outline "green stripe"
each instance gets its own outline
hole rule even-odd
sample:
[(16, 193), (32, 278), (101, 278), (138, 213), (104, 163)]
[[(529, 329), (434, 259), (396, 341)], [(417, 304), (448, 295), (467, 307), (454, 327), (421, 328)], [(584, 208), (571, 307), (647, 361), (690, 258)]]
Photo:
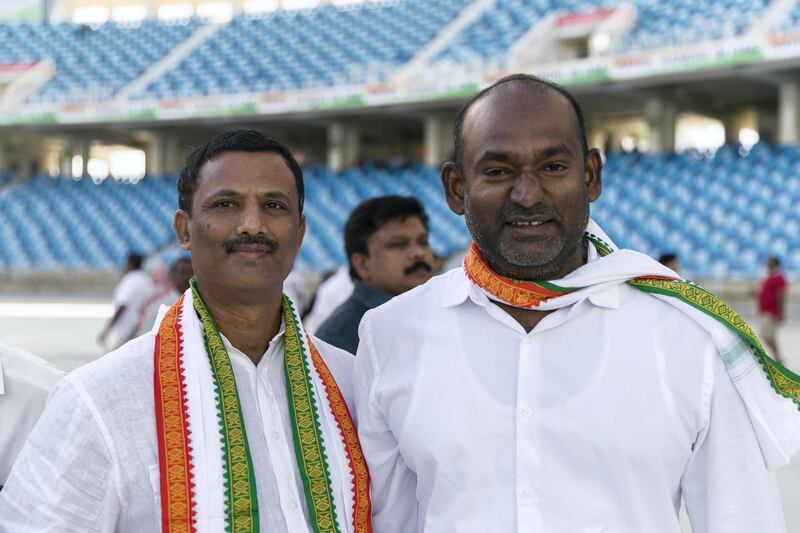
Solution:
[[(628, 284), (645, 292), (665, 295), (676, 298), (686, 303), (719, 321), (748, 343), (755, 352), (762, 367), (775, 391), (782, 396), (791, 399), (800, 410), (800, 377), (770, 358), (752, 329), (736, 311), (707, 291), (692, 283), (684, 281), (674, 281), (646, 278), (629, 280)], [(784, 377), (785, 383), (776, 379), (775, 372)], [(686, 296), (688, 291), (701, 296)], [(722, 308), (724, 313), (716, 310)], [(684, 289), (683, 293), (677, 288)]]
[(285, 374), (295, 447), (295, 453), (303, 484), (311, 524), (315, 533), (339, 533), (338, 523), (336, 517), (328, 466), (321, 436), (322, 432), (319, 416), (319, 409), (311, 390), (311, 376), (306, 357), (303, 333), (296, 318), (296, 313), (290, 300), (284, 296), (283, 303), (283, 310), (285, 333), (284, 351), (285, 355)]
[(192, 288), (194, 307), (203, 325), (204, 340), (214, 379), (214, 385), (217, 392), (217, 414), (222, 427), (223, 449), (223, 475), (225, 480), (226, 512), (227, 517), (226, 532), (237, 533), (258, 533), (260, 527), (257, 494), (251, 456), (233, 369), (216, 323), (206, 307), (198, 291), (196, 279), (192, 278), (190, 283)]

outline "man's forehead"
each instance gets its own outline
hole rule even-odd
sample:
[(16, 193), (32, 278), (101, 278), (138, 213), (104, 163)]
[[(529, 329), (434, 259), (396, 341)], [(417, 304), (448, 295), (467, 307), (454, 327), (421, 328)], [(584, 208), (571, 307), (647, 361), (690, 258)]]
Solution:
[(208, 194), (213, 194), (216, 190), (242, 187), (274, 190), (294, 187), (294, 175), (280, 154), (269, 152), (225, 152), (205, 162), (201, 167), (198, 173), (197, 191), (202, 190)]
[(565, 131), (565, 126), (575, 127), (567, 131), (578, 136), (577, 119), (575, 112), (566, 97), (554, 89), (531, 82), (515, 81), (498, 87), (474, 103), (465, 116), (462, 135), (464, 142), (475, 136), (482, 140), (488, 137), (502, 138), (506, 134), (510, 134), (510, 129), (528, 126), (549, 127), (556, 133)]

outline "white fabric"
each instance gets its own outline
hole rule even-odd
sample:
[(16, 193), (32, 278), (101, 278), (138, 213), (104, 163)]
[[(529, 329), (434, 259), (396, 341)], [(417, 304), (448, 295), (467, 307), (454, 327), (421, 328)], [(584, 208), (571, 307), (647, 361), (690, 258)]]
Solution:
[[(675, 297), (664, 295), (653, 295), (683, 312), (709, 334), (729, 372), (730, 376), (746, 405), (750, 419), (753, 424), (766, 463), (771, 469), (786, 465), (800, 449), (800, 413), (797, 406), (792, 400), (775, 393), (753, 350), (736, 333), (713, 317)], [(581, 288), (565, 295), (549, 299), (536, 307), (540, 310), (553, 310), (569, 306), (587, 296), (623, 283), (632, 278), (644, 276), (657, 276), (680, 279), (675, 272), (644, 254), (631, 250), (620, 250), (594, 221), (590, 220), (586, 232), (604, 242), (615, 251), (599, 259), (594, 245), (590, 247), (592, 261), (561, 279), (551, 282), (561, 287)], [(496, 299), (493, 295), (487, 293), (487, 298)]]
[[(223, 530), (226, 526), (226, 509), (224, 485), (223, 449), (224, 443), (216, 402), (217, 391), (208, 357), (196, 357), (205, 352), (205, 345), (203, 327), (194, 310), (192, 289), (185, 292), (179, 318), (182, 341), (180, 360), (186, 387), (186, 405), (189, 421), (189, 438), (192, 449), (192, 480), (197, 498), (195, 508), (197, 533), (211, 533)], [(312, 374), (312, 402), (320, 417), (324, 456), (333, 460), (328, 464), (333, 488), (333, 501), (340, 530), (344, 532), (351, 530), (353, 498), (346, 495), (352, 494), (353, 480), (344, 446), (344, 437), (335, 421), (321, 377), (315, 370), (308, 345), (304, 338), (302, 348), (305, 355), (306, 363)], [(290, 508), (287, 514), (296, 518), (296, 523), (292, 524), (292, 530), (305, 527), (305, 517)], [(275, 468), (283, 468), (296, 460), (294, 453), (280, 457), (285, 462)], [(279, 475), (288, 481), (294, 478), (291, 469), (285, 468)], [(296, 323), (302, 328), (301, 318), (294, 313)], [(279, 454), (286, 451), (284, 447), (279, 446)], [(285, 323), (280, 330), (285, 333)], [(294, 482), (299, 486), (300, 479)]]
[(333, 276), (321, 283), (317, 290), (313, 307), (304, 321), (304, 325), (309, 332), (313, 334), (341, 304), (345, 302), (352, 292), (354, 285), (349, 273), (349, 268), (346, 266), (341, 266)]
[[(160, 531), (160, 489), (153, 395), (153, 350), (157, 323), (153, 330), (96, 361), (73, 372), (59, 384), (13, 469), (7, 484), (0, 493), (0, 533), (37, 532), (81, 533), (94, 532), (147, 533)], [(294, 533), (308, 531), (302, 484), (296, 464), (284, 375), (283, 352), (284, 331), (282, 327), (257, 365), (222, 337), (232, 362), (255, 472), (262, 531)], [(314, 343), (331, 371), (347, 403), (351, 405), (353, 356), (318, 339)], [(328, 458), (334, 471), (341, 468), (338, 454)], [(335, 491), (342, 492), (341, 480), (334, 476)]]
[(679, 504), (684, 498), (694, 533), (782, 533), (785, 529), (774, 474), (767, 470), (752, 423), (709, 333), (673, 305), (624, 284), (610, 283), (583, 292), (572, 304), (551, 312), (529, 334), (457, 268), (367, 313), (360, 326), (360, 344), (354, 373), (358, 431), (371, 473), (375, 532), (520, 532), (531, 533), (616, 532), (679, 533)]
[(124, 274), (114, 291), (112, 301), (115, 311), (121, 307), (125, 307), (124, 311), (109, 331), (109, 345), (116, 347), (134, 337), (144, 307), (150, 299), (154, 290), (154, 286), (151, 276), (142, 270), (135, 270)]
[(19, 349), (0, 344), (0, 486), (4, 485), (5, 481), (18, 454), (44, 407), (49, 392), (65, 374), (39, 357)]

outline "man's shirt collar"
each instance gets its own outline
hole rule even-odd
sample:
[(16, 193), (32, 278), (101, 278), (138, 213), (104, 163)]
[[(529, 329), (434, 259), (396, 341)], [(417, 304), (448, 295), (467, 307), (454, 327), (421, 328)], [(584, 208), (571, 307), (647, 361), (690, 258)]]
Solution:
[[(447, 285), (443, 293), (442, 302), (442, 307), (452, 307), (461, 304), (468, 298), (478, 305), (485, 307), (490, 300), (486, 294), (466, 276), (462, 266), (458, 268), (458, 275), (448, 276)], [(618, 285), (609, 289), (588, 295), (586, 299), (592, 304), (598, 307), (610, 309), (619, 309), (619, 302)], [(600, 257), (594, 246), (589, 243), (587, 251), (587, 263), (591, 263)]]

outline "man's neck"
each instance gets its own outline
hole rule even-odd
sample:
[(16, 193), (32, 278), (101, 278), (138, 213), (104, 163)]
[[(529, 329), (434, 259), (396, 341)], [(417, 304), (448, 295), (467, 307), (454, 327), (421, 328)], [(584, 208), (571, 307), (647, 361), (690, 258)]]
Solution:
[[(551, 310), (540, 310), (520, 308), (507, 304), (492, 300), (493, 303), (505, 311), (520, 324), (528, 334), (543, 318), (554, 311)], [(557, 279), (562, 277), (586, 264), (588, 260), (588, 253), (587, 240), (583, 239), (580, 247), (572, 257), (570, 261), (561, 267), (552, 270), (559, 273), (553, 275), (552, 279)], [(545, 277), (536, 281), (549, 281)]]
[(202, 293), (202, 297), (210, 313), (214, 319), (220, 331), (234, 347), (241, 351), (257, 365), (267, 348), (270, 342), (278, 332), (281, 324), (282, 292), (278, 292), (274, 295), (267, 295), (262, 299), (249, 302), (230, 302), (228, 297), (220, 298), (213, 294)]

